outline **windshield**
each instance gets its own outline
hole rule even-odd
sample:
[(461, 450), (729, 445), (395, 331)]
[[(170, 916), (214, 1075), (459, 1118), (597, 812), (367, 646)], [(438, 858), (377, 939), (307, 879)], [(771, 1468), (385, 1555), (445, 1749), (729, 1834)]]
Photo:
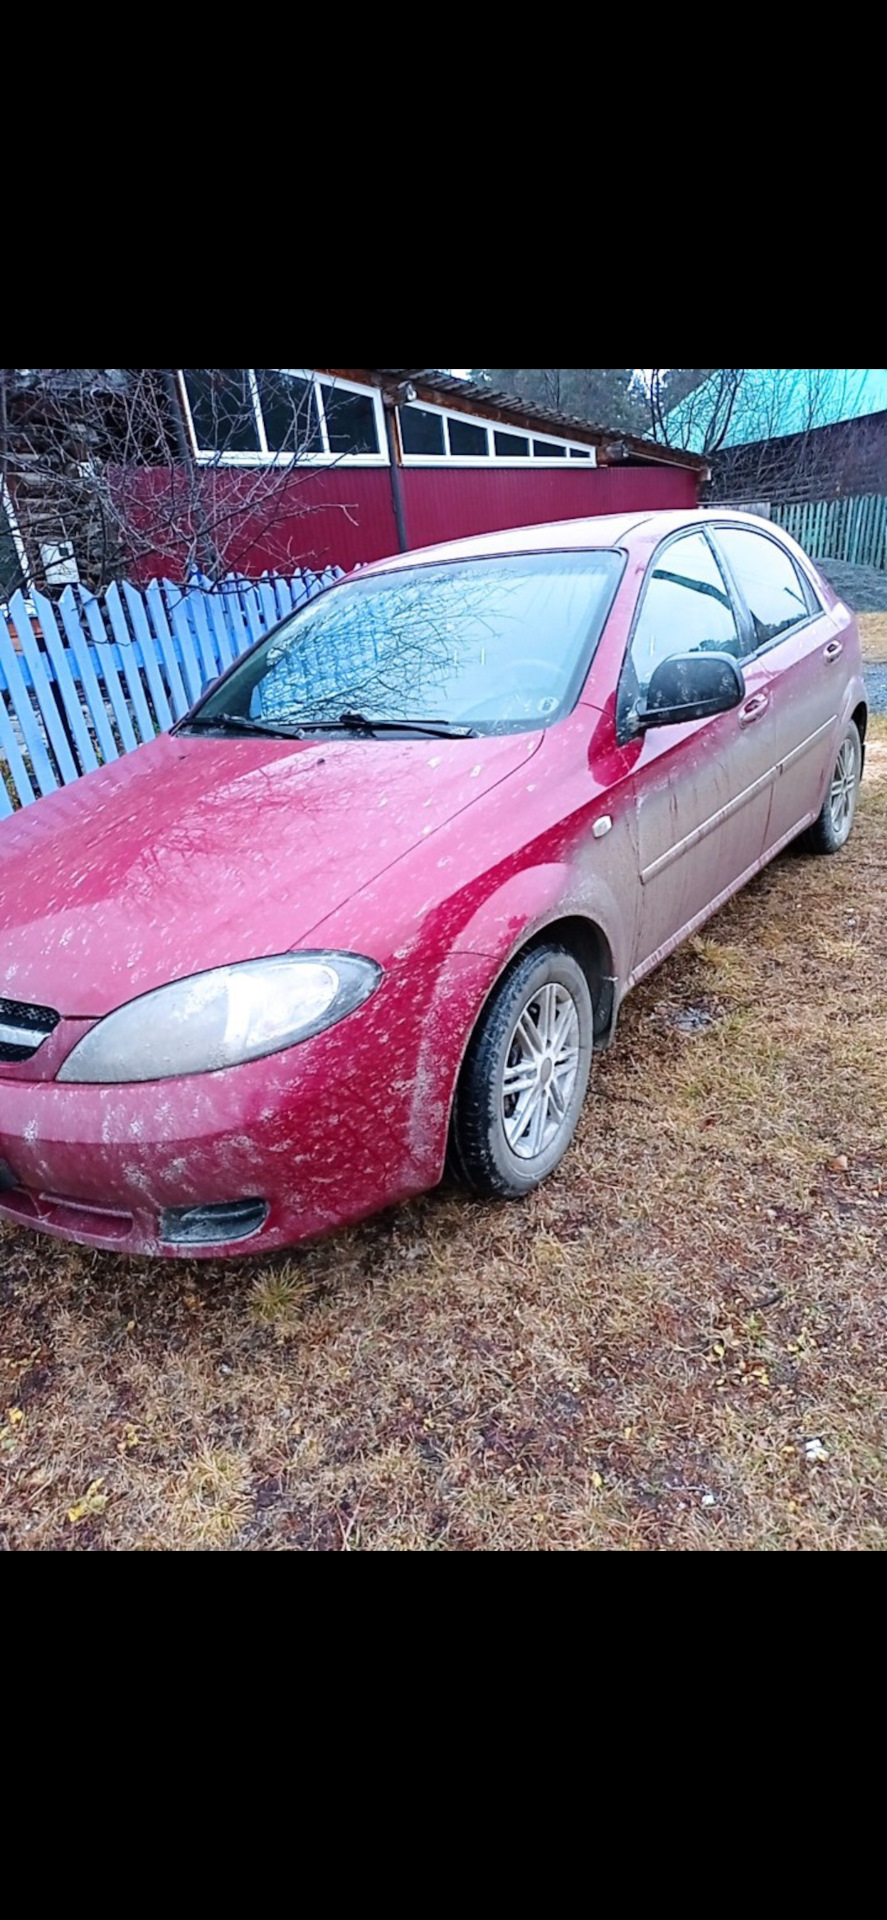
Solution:
[(483, 559), (409, 568), (382, 576), (349, 578), (282, 623), (209, 697), (199, 709), (200, 725), (294, 729), (353, 724), (357, 715), (369, 727), (433, 723), (482, 734), (518, 731), (550, 724), (575, 702), (610, 608), (623, 563), (619, 553), (603, 550)]

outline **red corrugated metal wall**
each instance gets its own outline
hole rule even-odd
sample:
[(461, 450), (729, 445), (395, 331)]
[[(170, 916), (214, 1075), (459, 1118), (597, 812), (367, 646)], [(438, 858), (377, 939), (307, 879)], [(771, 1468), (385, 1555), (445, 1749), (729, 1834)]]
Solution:
[[(389, 469), (341, 467), (323, 470), (295, 469), (284, 487), (279, 474), (255, 469), (218, 468), (204, 475), (205, 519), (230, 568), (256, 576), (267, 568), (290, 572), (300, 564), (319, 569), (334, 563), (347, 570), (398, 551)], [(406, 468), (401, 470), (409, 547), (523, 525), (640, 509), (693, 507), (697, 499), (697, 476), (682, 468), (588, 468), (578, 465), (563, 468)], [(188, 516), (187, 487), (179, 470), (155, 469), (118, 475), (118, 485), (132, 515), (152, 539), (153, 550), (134, 571), (142, 579), (158, 573), (180, 578), (188, 552), (167, 530), (184, 526)]]
[[(328, 469), (296, 468), (286, 477), (280, 471), (223, 467), (205, 470), (201, 477), (204, 526), (231, 569), (257, 576), (267, 569), (290, 573), (302, 564), (320, 570), (334, 563), (349, 571), (354, 565), (387, 556), (398, 549), (389, 470), (340, 467)], [(150, 548), (131, 571), (139, 580), (162, 574), (180, 580), (188, 558), (188, 541), (182, 535), (189, 524), (200, 533), (189, 495), (189, 484), (180, 469), (119, 470), (114, 479), (122, 518), (132, 520)]]
[(641, 509), (694, 507), (698, 498), (696, 476), (688, 470), (673, 468), (583, 468), (578, 465), (559, 468), (405, 468), (402, 473), (410, 547), (517, 526)]
[(295, 471), (291, 488), (292, 512), (288, 511), (289, 498), (271, 525), (263, 524), (262, 507), (235, 532), (243, 557), (231, 562), (240, 570), (255, 575), (266, 568), (286, 570), (292, 565), (305, 565), (319, 570), (333, 563), (348, 571), (357, 564), (391, 555), (398, 547), (389, 469), (340, 468)]

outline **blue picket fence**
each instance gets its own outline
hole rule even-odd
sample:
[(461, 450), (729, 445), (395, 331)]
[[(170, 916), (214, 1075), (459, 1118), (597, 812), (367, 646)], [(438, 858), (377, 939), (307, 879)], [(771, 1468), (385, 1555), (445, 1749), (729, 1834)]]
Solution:
[(165, 731), (191, 707), (205, 685), (289, 613), (342, 576), (340, 568), (328, 568), (322, 575), (302, 570), (291, 577), (267, 574), (254, 582), (231, 576), (216, 587), (196, 578), (185, 588), (157, 580), (142, 590), (129, 583), (113, 584), (101, 600), (69, 586), (56, 604), (35, 590), (26, 601), (20, 591), (0, 613), (0, 819)]

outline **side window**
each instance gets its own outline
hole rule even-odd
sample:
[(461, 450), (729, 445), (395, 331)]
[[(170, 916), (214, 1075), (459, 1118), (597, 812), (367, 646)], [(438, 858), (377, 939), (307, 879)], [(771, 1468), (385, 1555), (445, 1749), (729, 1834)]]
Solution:
[(620, 726), (638, 700), (644, 697), (655, 669), (669, 657), (704, 651), (726, 652), (740, 659), (743, 649), (730, 594), (709, 544), (701, 534), (691, 534), (673, 542), (655, 556), (620, 684), (618, 707)]
[(808, 617), (812, 610), (812, 596), (805, 587), (790, 555), (772, 539), (751, 530), (726, 529), (718, 531), (715, 537), (724, 551), (749, 608), (753, 624), (756, 650), (768, 644)]

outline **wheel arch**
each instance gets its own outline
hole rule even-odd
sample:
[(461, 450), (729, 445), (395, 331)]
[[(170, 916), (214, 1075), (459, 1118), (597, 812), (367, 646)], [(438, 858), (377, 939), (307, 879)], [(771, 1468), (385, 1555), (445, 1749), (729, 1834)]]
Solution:
[(573, 912), (555, 911), (523, 931), (502, 955), (465, 1036), (454, 1084), (454, 1092), (474, 1033), (490, 1002), (509, 970), (529, 952), (560, 943), (571, 952), (585, 973), (592, 999), (595, 1049), (601, 1049), (609, 1045), (613, 1037), (619, 1001), (618, 984), (611, 941), (605, 928), (590, 915)]
[[(572, 1139), (586, 1088), (593, 1050), (598, 1043), (596, 1009), (603, 1004), (609, 1016), (613, 981), (603, 970), (611, 959), (604, 931), (581, 915), (560, 915), (531, 932), (510, 955), (489, 986), (467, 1036), (452, 1090), (447, 1141), (447, 1164), (451, 1172), (477, 1193), (515, 1196), (530, 1190), (555, 1166)], [(522, 1002), (513, 995), (525, 992), (527, 979), (532, 980), (536, 956), (546, 956), (540, 969), (543, 981), (551, 964), (556, 977), (571, 982), (573, 996), (577, 995), (576, 974), (586, 979), (592, 1022), (591, 1033), (585, 1013), (584, 1063), (580, 1087), (571, 1089), (570, 1103), (574, 1103), (567, 1134), (554, 1159), (526, 1183), (510, 1184), (515, 1178), (498, 1159), (490, 1124), (490, 1092), (499, 1084), (489, 1079), (489, 1064), (477, 1047), (499, 1048), (512, 1030), (515, 1006)], [(505, 1141), (507, 1160), (510, 1143)], [(540, 982), (532, 991), (542, 991)]]
[(527, 950), (556, 938), (569, 947), (586, 972), (595, 1008), (595, 1046), (609, 1044), (623, 985), (629, 970), (629, 933), (616, 895), (601, 876), (595, 876), (594, 885), (578, 889), (575, 869), (566, 863), (556, 862), (526, 868), (510, 877), (488, 897), (461, 932), (455, 945), (457, 951), (488, 954), (495, 965), (478, 1017), (509, 966)]
[(553, 944), (563, 945), (579, 963), (587, 979), (591, 996), (594, 1021), (595, 1049), (609, 1045), (612, 1038), (616, 1011), (616, 981), (612, 949), (606, 933), (596, 920), (580, 914), (573, 913), (557, 916), (547, 921), (525, 940), (510, 958), (509, 966), (526, 953)]

